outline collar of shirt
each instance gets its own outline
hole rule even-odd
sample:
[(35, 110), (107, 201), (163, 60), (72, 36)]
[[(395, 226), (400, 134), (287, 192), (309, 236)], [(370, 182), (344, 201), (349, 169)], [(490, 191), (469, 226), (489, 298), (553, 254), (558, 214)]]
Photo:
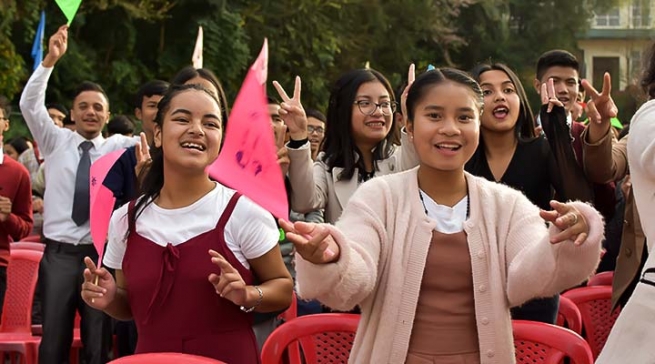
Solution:
[(0, 146), (0, 164), (1, 166), (4, 162), (4, 154), (2, 146)]
[(96, 137), (90, 140), (83, 137), (83, 136), (76, 132), (75, 135), (75, 143), (76, 143), (78, 147), (82, 142), (87, 141), (89, 141), (93, 143), (95, 150), (99, 150), (100, 148), (103, 144), (105, 140), (105, 138), (100, 134)]

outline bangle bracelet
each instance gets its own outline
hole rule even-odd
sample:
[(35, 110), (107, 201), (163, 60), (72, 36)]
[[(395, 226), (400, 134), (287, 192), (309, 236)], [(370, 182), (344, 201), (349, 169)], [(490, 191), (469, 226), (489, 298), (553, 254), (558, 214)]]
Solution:
[(257, 301), (256, 302), (252, 307), (248, 308), (244, 307), (245, 306), (240, 306), (241, 311), (246, 312), (244, 313), (249, 313), (251, 312), (262, 303), (263, 299), (263, 292), (258, 286), (254, 286), (254, 287), (258, 292), (259, 296)]

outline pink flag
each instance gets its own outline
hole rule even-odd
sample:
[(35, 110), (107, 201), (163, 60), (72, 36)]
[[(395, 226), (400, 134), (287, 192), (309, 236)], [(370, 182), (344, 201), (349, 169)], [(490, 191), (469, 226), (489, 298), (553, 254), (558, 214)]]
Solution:
[(93, 163), (90, 169), (90, 227), (92, 239), (99, 256), (98, 266), (100, 266), (102, 261), (102, 256), (109, 226), (109, 222), (113, 211), (114, 205), (116, 200), (112, 191), (103, 184), (105, 178), (111, 168), (117, 160), (125, 151), (125, 148), (105, 155), (100, 158)]
[(247, 74), (241, 89), (235, 101), (227, 128), (224, 145), (216, 161), (208, 168), (208, 172), (213, 178), (226, 185), (237, 190), (277, 217), (288, 220), (288, 204), (282, 171), (277, 161), (277, 149), (268, 113), (265, 87), (268, 49), (265, 41), (259, 56)]

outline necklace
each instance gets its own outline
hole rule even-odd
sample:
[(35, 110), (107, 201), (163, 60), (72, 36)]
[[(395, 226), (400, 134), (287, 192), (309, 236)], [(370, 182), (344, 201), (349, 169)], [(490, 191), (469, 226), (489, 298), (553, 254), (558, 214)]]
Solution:
[[(470, 197), (468, 191), (468, 184), (467, 186), (467, 192), (466, 197), (467, 201), (466, 216), (467, 220), (470, 216)], [(422, 204), (424, 208), (424, 211), (427, 217), (428, 214), (428, 211), (420, 189), (419, 190), (419, 196)]]

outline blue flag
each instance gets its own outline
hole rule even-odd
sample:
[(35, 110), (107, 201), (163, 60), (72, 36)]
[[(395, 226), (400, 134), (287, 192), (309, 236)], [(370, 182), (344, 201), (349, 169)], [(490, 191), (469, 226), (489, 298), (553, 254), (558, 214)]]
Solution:
[(36, 70), (43, 60), (43, 43), (45, 27), (45, 11), (41, 11), (40, 20), (37, 28), (31, 53), (34, 60), (33, 70)]

